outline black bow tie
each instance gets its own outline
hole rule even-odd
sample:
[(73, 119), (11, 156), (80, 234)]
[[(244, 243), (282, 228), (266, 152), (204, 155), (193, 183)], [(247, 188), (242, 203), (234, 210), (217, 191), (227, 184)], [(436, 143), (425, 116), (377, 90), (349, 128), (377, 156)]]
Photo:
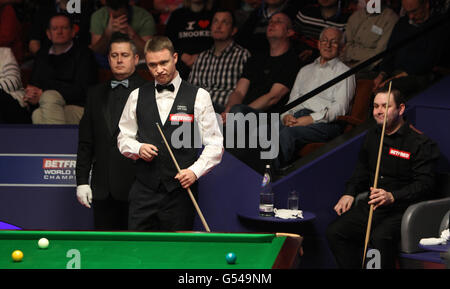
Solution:
[(161, 85), (163, 84), (156, 84), (156, 88), (159, 93), (165, 90), (170, 90), (168, 91), (174, 92), (175, 89), (173, 84)]

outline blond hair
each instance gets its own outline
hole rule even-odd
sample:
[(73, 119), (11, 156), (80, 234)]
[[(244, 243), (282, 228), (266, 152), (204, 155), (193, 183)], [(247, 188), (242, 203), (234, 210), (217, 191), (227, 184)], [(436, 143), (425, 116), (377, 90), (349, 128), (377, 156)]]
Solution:
[(169, 38), (165, 36), (154, 36), (146, 42), (144, 49), (144, 53), (151, 52), (157, 52), (166, 49), (168, 49), (171, 54), (175, 54), (175, 50), (173, 44)]

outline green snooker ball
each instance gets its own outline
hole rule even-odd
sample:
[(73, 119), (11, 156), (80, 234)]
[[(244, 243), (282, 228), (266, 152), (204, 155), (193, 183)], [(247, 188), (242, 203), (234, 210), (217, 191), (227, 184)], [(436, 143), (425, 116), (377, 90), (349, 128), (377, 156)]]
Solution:
[(235, 264), (237, 258), (235, 253), (229, 252), (231, 253), (226, 254), (226, 260), (228, 264)]

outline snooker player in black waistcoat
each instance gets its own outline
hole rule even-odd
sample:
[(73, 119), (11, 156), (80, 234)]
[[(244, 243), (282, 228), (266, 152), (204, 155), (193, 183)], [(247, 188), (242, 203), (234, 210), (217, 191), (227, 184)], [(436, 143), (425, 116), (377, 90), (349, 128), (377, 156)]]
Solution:
[[(135, 44), (124, 34), (118, 33), (113, 35), (110, 46), (108, 57), (113, 76), (111, 80), (94, 86), (89, 90), (84, 114), (79, 125), (79, 139), (76, 168), (77, 190), (77, 198), (82, 205), (89, 208), (93, 205), (94, 221), (95, 228), (101, 230), (128, 230), (128, 210), (129, 206), (128, 199), (129, 191), (135, 178), (135, 166), (134, 161), (123, 156), (118, 149), (117, 145), (118, 125), (121, 114), (128, 97), (132, 91), (146, 83), (137, 73), (135, 68), (139, 60)], [(89, 185), (89, 173), (92, 166), (92, 179), (91, 183), (92, 189)]]
[[(186, 189), (190, 187), (194, 195), (197, 196), (197, 179), (204, 175), (220, 162), (223, 152), (223, 139), (212, 104), (209, 93), (205, 90), (194, 86), (181, 79), (176, 67), (178, 56), (171, 41), (166, 36), (156, 36), (147, 42), (144, 52), (146, 63), (155, 80), (132, 92), (126, 104), (119, 123), (120, 132), (118, 138), (119, 149), (124, 156), (136, 160), (136, 179), (130, 192), (129, 230), (162, 230), (167, 231), (192, 230), (195, 211)], [(156, 124), (160, 124), (162, 130), (181, 169), (179, 174), (164, 143)], [(198, 156), (199, 142), (194, 136), (199, 136), (201, 143), (204, 147), (202, 153)]]

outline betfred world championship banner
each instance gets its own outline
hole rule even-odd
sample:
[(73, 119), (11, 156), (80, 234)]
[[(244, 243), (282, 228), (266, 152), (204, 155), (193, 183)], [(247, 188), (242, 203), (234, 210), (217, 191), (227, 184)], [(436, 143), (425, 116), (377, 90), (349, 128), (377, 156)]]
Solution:
[(0, 186), (25, 187), (76, 187), (75, 175), (76, 159), (76, 154), (0, 154)]

